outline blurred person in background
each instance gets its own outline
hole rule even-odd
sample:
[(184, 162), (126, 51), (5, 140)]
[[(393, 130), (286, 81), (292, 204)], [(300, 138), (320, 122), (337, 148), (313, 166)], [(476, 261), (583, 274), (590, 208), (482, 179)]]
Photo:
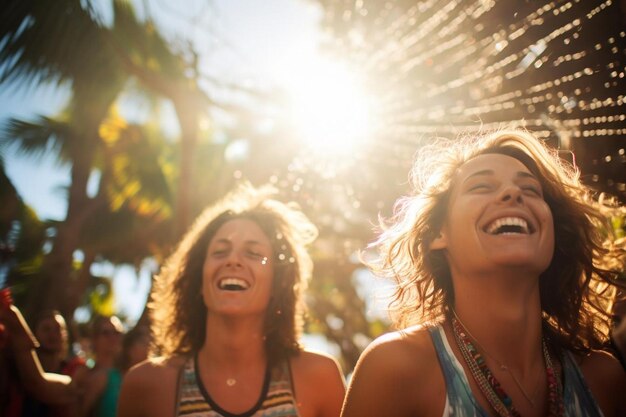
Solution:
[(98, 417), (116, 417), (117, 404), (122, 380), (122, 370), (117, 366), (122, 349), (123, 325), (117, 316), (97, 316), (93, 321), (91, 328), (91, 345), (93, 357), (93, 363), (82, 382), (81, 391), (80, 412), (81, 416)]
[[(34, 334), (39, 344), (37, 355), (44, 371), (59, 374), (67, 375), (71, 377), (81, 368), (85, 366), (85, 360), (77, 356), (70, 356), (68, 335), (66, 322), (60, 313), (54, 310), (48, 310), (41, 312), (34, 322)], [(50, 406), (36, 399), (31, 394), (24, 398), (22, 410), (22, 417), (53, 416), (62, 416), (77, 415), (76, 405)]]
[(125, 377), (120, 398), (119, 417), (160, 416), (229, 416), (338, 417), (345, 390), (339, 365), (332, 357), (304, 350), (298, 340), (302, 327), (302, 296), (313, 265), (305, 247), (315, 239), (318, 231), (298, 208), (270, 199), (271, 191), (244, 186), (218, 204), (204, 211), (164, 265), (155, 282), (150, 305), (154, 353), (161, 355), (131, 369)]
[[(23, 401), (25, 394), (19, 377), (19, 373), (17, 369), (9, 336), (9, 331), (7, 327), (4, 323), (0, 323), (0, 415), (6, 417), (20, 417), (22, 412)], [(8, 302), (0, 299), (1, 304), (0, 309), (4, 310), (9, 307), (3, 303)], [(4, 295), (5, 289), (0, 295)]]
[(120, 362), (119, 369), (121, 369), (123, 373), (127, 372), (130, 368), (148, 358), (150, 343), (150, 332), (149, 327), (139, 324), (125, 334), (122, 344), (122, 352), (120, 358)]
[(45, 372), (39, 360), (36, 350), (40, 345), (17, 307), (13, 306), (9, 289), (0, 290), (0, 362), (0, 395), (0, 410), (8, 417), (21, 416), (24, 392), (39, 401), (52, 407), (63, 406), (78, 407), (80, 399), (79, 378), (81, 367), (76, 368), (76, 375), (73, 379), (67, 375)]

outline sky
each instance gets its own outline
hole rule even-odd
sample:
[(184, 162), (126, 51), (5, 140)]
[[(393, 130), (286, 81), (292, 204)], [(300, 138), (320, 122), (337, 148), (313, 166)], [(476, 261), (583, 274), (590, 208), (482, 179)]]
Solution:
[[(204, 56), (204, 71), (212, 75), (255, 84), (276, 83), (293, 78), (293, 73), (303, 73), (297, 68), (313, 56), (318, 56), (317, 47), (320, 37), (318, 26), (321, 12), (313, 3), (302, 0), (266, 0), (261, 3), (250, 0), (234, 0), (208, 1), (185, 0), (189, 7), (178, 7), (186, 12), (174, 13), (165, 0), (148, 2), (150, 12), (160, 29), (169, 39), (192, 38), (197, 50)], [(16, 155), (9, 150), (3, 154), (9, 175), (28, 205), (33, 206), (41, 217), (60, 220), (64, 218), (66, 209), (63, 193), (63, 185), (68, 183), (68, 168), (56, 165), (49, 157), (36, 161)], [(9, 85), (0, 89), (0, 121), (4, 123), (9, 117), (28, 118), (37, 115), (55, 115), (61, 110), (69, 96), (67, 89), (46, 86), (27, 89)], [(189, 17), (197, 13), (206, 15), (201, 22), (189, 25)], [(106, 7), (101, 6), (101, 11), (106, 17), (109, 13)], [(138, 12), (142, 13), (142, 2), (138, 2)]]
[[(319, 27), (322, 12), (315, 3), (302, 0), (220, 0), (186, 0), (174, 8), (173, 4), (164, 0), (136, 1), (138, 15), (145, 15), (145, 5), (162, 33), (170, 40), (189, 39), (200, 54), (203, 71), (215, 77), (255, 86), (280, 85), (307, 85), (315, 87), (313, 78), (327, 69), (314, 66), (321, 58), (318, 46), (322, 38)], [(57, 165), (50, 155), (37, 159), (18, 155), (8, 148), (3, 154), (6, 170), (25, 202), (33, 208), (41, 218), (63, 220), (67, 209), (63, 188), (69, 183), (69, 168)], [(46, 86), (28, 89), (5, 86), (0, 91), (0, 123), (4, 123), (9, 117), (29, 118), (39, 115), (55, 115), (62, 109), (69, 96), (67, 89)], [(117, 310), (128, 317), (130, 324), (141, 314), (149, 289), (150, 277), (158, 267), (148, 261), (138, 273), (130, 266), (114, 267), (108, 264), (96, 264), (92, 271), (96, 275), (113, 276)], [(333, 347), (325, 346), (317, 337), (309, 336), (308, 343), (334, 354), (338, 354)], [(110, 18), (109, 0), (103, 0), (98, 7), (105, 21)], [(77, 319), (82, 321), (88, 318), (83, 311), (77, 311)], [(135, 102), (126, 103), (126, 111), (133, 113)], [(363, 283), (372, 279), (360, 274), (358, 281)], [(361, 285), (364, 292), (370, 285)], [(330, 86), (336, 91), (338, 86)]]
[[(319, 36), (318, 27), (320, 12), (313, 3), (300, 0), (266, 0), (262, 2), (247, 0), (198, 1), (188, 0), (175, 8), (165, 0), (147, 2), (151, 14), (159, 27), (169, 39), (191, 39), (206, 65), (203, 70), (213, 75), (254, 84), (275, 83), (287, 77), (290, 72), (298, 71), (293, 67), (302, 60), (293, 58), (299, 55), (303, 57), (316, 54)], [(7, 172), (25, 202), (33, 208), (41, 218), (63, 220), (67, 208), (63, 188), (69, 183), (69, 168), (56, 163), (52, 157), (35, 158), (18, 155), (9, 148), (3, 155)], [(4, 123), (8, 118), (30, 118), (36, 115), (54, 115), (60, 111), (69, 97), (67, 89), (48, 86), (25, 89), (9, 85), (0, 89), (0, 123)], [(116, 276), (115, 287), (119, 307), (131, 320), (140, 315), (148, 288), (152, 265), (142, 269), (139, 280), (127, 279), (135, 274), (133, 267), (123, 267), (115, 269), (108, 265), (98, 265), (93, 273)], [(99, 8), (105, 19), (110, 15), (107, 5), (109, 1), (103, 1)], [(146, 2), (138, 2), (138, 13), (143, 14), (142, 6)], [(195, 17), (197, 22), (189, 24), (189, 19)]]

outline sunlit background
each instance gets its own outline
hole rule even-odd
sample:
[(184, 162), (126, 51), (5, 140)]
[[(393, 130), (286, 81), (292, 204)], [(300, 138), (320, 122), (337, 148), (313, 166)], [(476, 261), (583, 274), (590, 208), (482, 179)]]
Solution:
[[(87, 15), (76, 10), (61, 32), (48, 31), (22, 57), (42, 56), (53, 63), (57, 44), (69, 47), (49, 73), (35, 67), (11, 67), (16, 57), (4, 48), (0, 68), (6, 77), (0, 93), (4, 169), (9, 183), (37, 218), (20, 217), (8, 209), (4, 224), (2, 276), (24, 304), (46, 303), (46, 293), (70, 300), (63, 307), (83, 323), (96, 311), (117, 312), (132, 326), (142, 315), (152, 276), (176, 239), (201, 208), (222, 196), (240, 180), (275, 184), (284, 199), (295, 199), (320, 228), (320, 238), (312, 250), (316, 267), (307, 300), (310, 307), (306, 343), (341, 356), (348, 371), (368, 342), (388, 328), (384, 307), (393, 288), (364, 271), (356, 255), (373, 237), (372, 228), (379, 214), (390, 215), (394, 199), (408, 191), (407, 172), (416, 149), (436, 136), (456, 137), (460, 132), (487, 130), (515, 121), (562, 151), (573, 152), (586, 183), (626, 201), (625, 23), (623, 3), (607, 0), (525, 2), (477, 0), (423, 1), (187, 0), (174, 3), (163, 0), (120, 2), (103, 0), (81, 3), (91, 8)], [(71, 188), (70, 166), (89, 165), (79, 212), (88, 213), (75, 241), (63, 234)], [(32, 273), (51, 252), (54, 240), (66, 241), (73, 249), (64, 283), (73, 290), (58, 291), (59, 282), (50, 279), (43, 283)], [(39, 224), (32, 253), (15, 255), (16, 237), (30, 226)], [(76, 131), (82, 140), (93, 132), (92, 121), (97, 131), (82, 151), (57, 145)], [(16, 145), (40, 136), (44, 127), (55, 133), (33, 145), (26, 154)], [(89, 121), (87, 107), (105, 102), (102, 119)], [(78, 25), (87, 25), (82, 34), (54, 43), (54, 36), (72, 32)], [(93, 22), (106, 29), (104, 44), (94, 35)], [(7, 276), (6, 272), (17, 265), (36, 266)], [(29, 21), (38, 22), (55, 16), (44, 11)], [(19, 203), (7, 197), (9, 209)], [(96, 208), (89, 206), (95, 201), (106, 201)]]
[(369, 93), (361, 72), (328, 60), (318, 59), (311, 61), (285, 83), (288, 111), (287, 116), (293, 127), (295, 138), (301, 142), (303, 148), (316, 154), (321, 158), (336, 157), (346, 158), (357, 149), (367, 145), (368, 140), (376, 137), (374, 111), (375, 97)]

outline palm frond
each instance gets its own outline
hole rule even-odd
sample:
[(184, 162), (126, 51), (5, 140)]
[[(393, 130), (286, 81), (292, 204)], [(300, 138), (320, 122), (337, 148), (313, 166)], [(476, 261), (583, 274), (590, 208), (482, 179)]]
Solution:
[(184, 74), (185, 64), (183, 57), (173, 51), (168, 43), (155, 28), (151, 21), (141, 22), (137, 17), (131, 4), (124, 0), (115, 0), (113, 4), (115, 17), (113, 29), (111, 33), (113, 42), (117, 50), (124, 53), (133, 64), (150, 72), (166, 76), (170, 80), (177, 79), (181, 80), (185, 78)]
[(130, 264), (138, 266), (149, 256), (164, 256), (171, 242), (171, 218), (161, 218), (157, 216), (138, 215), (137, 211), (126, 205), (114, 212), (105, 207), (101, 207), (86, 223), (81, 234), (81, 247), (87, 248), (96, 252), (104, 259), (115, 264)]
[(7, 121), (0, 132), (0, 146), (6, 146), (10, 144), (17, 145), (18, 152), (29, 156), (40, 157), (45, 153), (51, 151), (63, 154), (62, 149), (66, 146), (64, 143), (71, 135), (71, 129), (66, 121), (43, 116), (39, 116), (32, 120), (27, 120), (12, 118)]
[(27, 86), (44, 82), (59, 83), (84, 78), (98, 79), (101, 74), (111, 72), (115, 66), (111, 51), (104, 42), (106, 29), (97, 21), (89, 7), (84, 6), (80, 0), (58, 0), (53, 3), (42, 1), (19, 1), (9, 1), (0, 14), (0, 62), (4, 62), (0, 70), (0, 82), (15, 82)]

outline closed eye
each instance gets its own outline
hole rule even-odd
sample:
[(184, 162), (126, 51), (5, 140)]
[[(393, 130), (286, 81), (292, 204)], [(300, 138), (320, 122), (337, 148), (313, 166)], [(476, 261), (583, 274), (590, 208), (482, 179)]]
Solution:
[(531, 185), (527, 185), (529, 186), (523, 186), (521, 187), (524, 192), (527, 193), (537, 196), (543, 196), (542, 189), (537, 186)]
[(467, 190), (471, 192), (474, 191), (487, 191), (491, 188), (489, 184), (483, 183), (480, 183), (473, 185)]
[(260, 253), (252, 251), (248, 251), (247, 254), (249, 256), (253, 258), (261, 258), (265, 256)]

